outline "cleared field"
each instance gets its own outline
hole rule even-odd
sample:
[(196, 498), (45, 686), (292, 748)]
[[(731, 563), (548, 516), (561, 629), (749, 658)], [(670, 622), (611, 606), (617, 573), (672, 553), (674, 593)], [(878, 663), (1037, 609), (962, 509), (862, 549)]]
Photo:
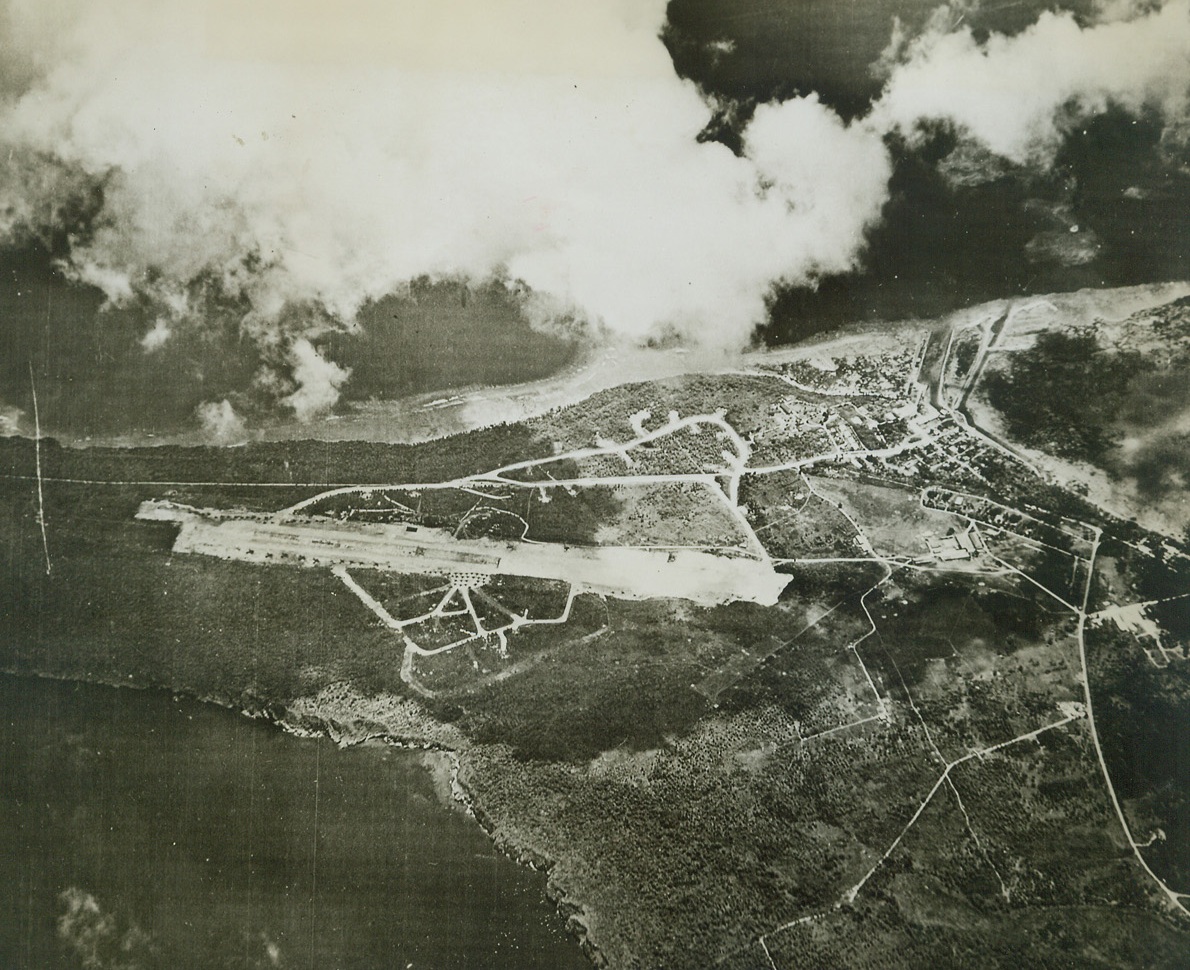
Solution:
[(836, 506), (812, 491), (806, 479), (796, 469), (763, 475), (747, 475), (742, 478), (739, 492), (741, 504), (758, 538), (770, 555), (780, 559), (827, 557), (848, 557), (865, 554), (854, 527)]
[[(175, 515), (183, 524), (173, 548), (175, 553), (194, 553), (226, 559), (315, 567), (346, 566), (435, 575), (472, 573), (478, 576), (510, 575), (567, 581), (580, 589), (634, 599), (674, 597), (710, 605), (740, 600), (773, 605), (790, 578), (776, 572), (770, 563), (691, 550), (659, 551), (618, 547), (582, 547), (456, 539), (444, 530), (423, 527), (321, 522), (276, 522), (246, 519), (215, 521), (179, 509)], [(140, 514), (168, 519), (171, 508), (155, 505)]]
[(949, 530), (964, 528), (964, 520), (938, 510), (923, 508), (917, 491), (877, 485), (845, 479), (828, 479), (814, 477), (812, 481), (814, 489), (829, 501), (839, 504), (861, 527), (877, 553), (892, 556), (921, 556), (928, 553), (926, 537), (946, 535)]
[(616, 511), (602, 522), (595, 537), (599, 544), (633, 546), (701, 546), (705, 548), (744, 547), (748, 541), (740, 522), (730, 511), (721, 492), (715, 486), (697, 482), (677, 482), (643, 486), (612, 486), (611, 494), (618, 504)]

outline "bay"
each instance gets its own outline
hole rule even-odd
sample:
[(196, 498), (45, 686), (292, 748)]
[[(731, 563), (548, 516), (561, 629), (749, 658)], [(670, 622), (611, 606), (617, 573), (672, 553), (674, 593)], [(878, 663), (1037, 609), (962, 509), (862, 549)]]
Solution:
[(589, 966), (544, 893), (544, 877), (501, 856), (476, 823), (437, 795), (446, 756), (373, 745), (341, 750), (326, 740), (294, 737), (228, 710), (158, 692), (144, 692), (4, 676), (0, 682), (0, 964), (12, 970), (284, 967), (317, 970), (379, 968), (583, 968)]

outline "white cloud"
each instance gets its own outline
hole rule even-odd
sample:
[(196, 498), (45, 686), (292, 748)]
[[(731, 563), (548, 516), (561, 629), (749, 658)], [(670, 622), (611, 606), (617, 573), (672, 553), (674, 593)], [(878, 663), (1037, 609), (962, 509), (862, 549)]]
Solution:
[(19, 408), (6, 404), (0, 399), (0, 438), (18, 434), (23, 426), (24, 411)]
[(228, 399), (217, 402), (211, 401), (200, 404), (196, 410), (196, 415), (205, 435), (214, 443), (229, 444), (242, 442), (246, 436), (246, 427), (244, 421), (236, 411)]
[(295, 368), (288, 401), (301, 416), (327, 409), (346, 377), (295, 337), (313, 337), (309, 316), (282, 314), (288, 303), (319, 304), (346, 325), (364, 300), (389, 294), (418, 275), (517, 278), (533, 287), (533, 315), (568, 314), (636, 339), (672, 329), (710, 346), (739, 346), (763, 318), (774, 283), (802, 284), (855, 267), (887, 196), (890, 165), (881, 136), (896, 129), (912, 136), (922, 120), (945, 119), (985, 149), (1014, 162), (1048, 163), (1068, 123), (1115, 103), (1133, 111), (1154, 106), (1174, 125), (1185, 116), (1190, 58), (1190, 0), (1172, 0), (1162, 8), (1105, 0), (1102, 22), (1083, 28), (1069, 15), (1046, 13), (1023, 33), (979, 43), (961, 23), (962, 4), (949, 4), (915, 40), (900, 35), (882, 62), (887, 88), (868, 118), (846, 125), (813, 95), (759, 108), (743, 135), (745, 155), (696, 139), (711, 112), (696, 87), (677, 78), (659, 35), (665, 0), (350, 0), (334, 6), (313, 0), (260, 0), (248, 6), (223, 0), (8, 0), (8, 31), (22, 62), (0, 77), (9, 90), (0, 110), (0, 233), (12, 235), (49, 214), (55, 199), (102, 186), (102, 207), (69, 256), (70, 269), (118, 301), (150, 293), (171, 330), (202, 310), (186, 301), (196, 282), (213, 278), (248, 304), (245, 333)]
[(305, 338), (299, 338), (290, 347), (290, 362), (296, 389), (281, 400), (293, 409), (298, 419), (304, 422), (330, 409), (338, 400), (340, 388), (351, 372), (322, 357), (314, 347)]
[(58, 896), (62, 911), (57, 920), (58, 937), (67, 948), (72, 951), (81, 966), (87, 970), (136, 970), (148, 964), (156, 963), (157, 948), (152, 938), (133, 921), (105, 911), (94, 895), (72, 885)]
[(164, 345), (172, 335), (172, 330), (163, 318), (158, 318), (151, 329), (145, 333), (140, 342), (143, 349), (147, 352), (155, 351)]
[(1130, 19), (1121, 19), (1124, 7), (1116, 3), (1103, 11), (1114, 19), (1081, 28), (1072, 15), (1044, 12), (1033, 26), (1014, 36), (993, 35), (982, 45), (967, 28), (949, 32), (932, 28), (905, 47), (870, 118), (879, 127), (914, 134), (922, 120), (944, 120), (1004, 158), (1020, 164), (1049, 164), (1068, 126), (1116, 105), (1136, 114), (1146, 107), (1160, 111), (1170, 123), (1185, 117), (1190, 89), (1190, 1), (1174, 0), (1144, 14), (1136, 4), (1126, 5)]
[[(246, 8), (220, 0), (116, 0), (103, 4), (57, 2), (54, 31), (35, 29), (44, 16), (27, 0), (12, 7), (40, 43), (41, 79), (0, 115), (0, 140), (20, 158), (37, 152), (103, 181), (103, 206), (92, 238), (75, 243), (73, 271), (120, 301), (147, 288), (180, 288), (207, 273), (249, 298), (256, 316), (271, 321), (288, 301), (319, 302), (341, 318), (419, 274), (520, 277), (552, 303), (633, 338), (672, 327), (712, 344), (739, 345), (762, 318), (772, 280), (807, 281), (815, 272), (852, 265), (883, 197), (867, 190), (888, 169), (876, 138), (845, 127), (813, 98), (782, 105), (748, 140), (755, 158), (738, 158), (721, 145), (695, 141), (710, 112), (694, 85), (679, 80), (657, 35), (665, 17), (663, 0), (516, 0), (385, 3), (357, 0), (347, 6), (269, 0)], [(864, 206), (827, 225), (821, 203), (825, 197)], [(9, 169), (7, 195), (28, 196), (36, 187)], [(871, 163), (858, 194), (835, 183)], [(766, 177), (781, 180), (778, 192), (757, 191)]]

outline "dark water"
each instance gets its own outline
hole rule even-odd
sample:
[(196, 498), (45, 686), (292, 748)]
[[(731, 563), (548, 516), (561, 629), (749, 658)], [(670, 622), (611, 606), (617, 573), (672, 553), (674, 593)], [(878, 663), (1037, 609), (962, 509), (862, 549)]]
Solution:
[[(763, 335), (768, 343), (780, 344), (853, 321), (931, 317), (994, 298), (1183, 279), (1190, 275), (1190, 172), (1161, 158), (1161, 126), (1152, 119), (1134, 119), (1114, 110), (1088, 123), (1066, 140), (1051, 174), (1026, 177), (1007, 176), (985, 184), (958, 188), (946, 184), (929, 154), (900, 152), (882, 222), (870, 235), (861, 273), (825, 279), (816, 290), (785, 290), (775, 297)], [(1056, 208), (1067, 207), (1070, 221), (1097, 235), (1101, 247), (1095, 260), (1079, 266), (1030, 258), (1028, 245), (1040, 233), (1054, 230)], [(932, 152), (946, 151), (944, 137)]]
[[(862, 113), (880, 90), (882, 79), (871, 69), (891, 40), (894, 17), (911, 33), (919, 31), (945, 0), (681, 0), (670, 0), (667, 9), (668, 26), (664, 38), (679, 74), (697, 81), (703, 88), (727, 99), (765, 101), (817, 91), (825, 102), (849, 118)], [(1086, 18), (1094, 12), (1095, 0), (1002, 0), (998, 2), (964, 4), (963, 25), (971, 28), (979, 39), (990, 31), (1012, 34), (1026, 28), (1045, 10), (1064, 10)], [(729, 40), (735, 47), (727, 57), (708, 45)]]
[[(279, 416), (293, 416), (253, 387), (264, 361), (259, 347), (240, 332), (247, 306), (208, 295), (199, 323), (180, 327), (161, 348), (147, 354), (140, 343), (159, 315), (156, 307), (137, 300), (116, 309), (104, 309), (100, 291), (71, 282), (53, 266), (53, 253), (39, 244), (19, 248), (0, 248), (0, 407), (13, 404), (32, 416), (30, 365), (34, 371), (43, 431), (68, 438), (139, 433), (166, 433), (198, 429), (196, 409), (203, 402), (229, 399), (253, 427)], [(391, 399), (474, 384), (508, 384), (536, 380), (561, 370), (576, 357), (577, 343), (533, 330), (515, 297), (499, 282), (466, 286), (457, 281), (412, 283), (409, 293), (370, 303), (361, 309), (355, 334), (336, 333), (318, 340), (320, 350), (353, 373), (344, 388), (344, 400)], [(58, 243), (54, 254), (65, 255), (64, 244)]]
[[(1177, 279), (1190, 275), (1190, 180), (1184, 158), (1168, 157), (1161, 144), (1161, 124), (1114, 111), (1072, 131), (1051, 172), (1010, 172), (982, 185), (954, 186), (940, 176), (935, 165), (949, 150), (945, 137), (917, 152), (893, 145), (896, 167), (882, 221), (870, 235), (860, 273), (824, 279), (816, 289), (787, 289), (776, 294), (762, 338), (775, 346), (855, 321), (930, 317), (992, 298)], [(677, 71), (719, 97), (749, 104), (814, 92), (845, 117), (861, 116), (880, 94), (884, 79), (872, 69), (892, 37), (894, 17), (911, 33), (921, 29), (942, 0), (670, 0), (665, 38)], [(965, 5), (961, 23), (981, 39), (990, 32), (1014, 34), (1032, 25), (1043, 10), (1064, 10), (1085, 22), (1094, 14), (1094, 0), (1014, 0)], [(1069, 221), (1095, 233), (1102, 247), (1096, 260), (1076, 267), (1031, 257), (1026, 247), (1038, 234), (1060, 228)], [(712, 126), (707, 133), (733, 144), (732, 127)], [(710, 45), (727, 41), (734, 47), (726, 56)], [(1069, 213), (1068, 221), (1051, 215), (1058, 207)]]
[(232, 712), (159, 694), (0, 677), (0, 967), (10, 970), (196, 968), (427, 968), (583, 968), (589, 966), (544, 897), (544, 878), (499, 855), (473, 821), (441, 805), (420, 754), (375, 747), (340, 750), (328, 742), (298, 739)]

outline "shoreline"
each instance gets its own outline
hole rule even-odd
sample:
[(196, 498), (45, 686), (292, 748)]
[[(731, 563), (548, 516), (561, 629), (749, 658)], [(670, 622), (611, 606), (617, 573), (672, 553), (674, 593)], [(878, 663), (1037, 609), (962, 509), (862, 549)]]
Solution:
[[(323, 415), (308, 422), (276, 418), (248, 431), (236, 442), (213, 440), (197, 428), (156, 434), (140, 431), (85, 437), (50, 429), (43, 434), (69, 448), (135, 448), (165, 446), (238, 447), (252, 443), (307, 440), (332, 442), (357, 441), (392, 444), (417, 444), (505, 423), (529, 420), (616, 386), (698, 373), (736, 373), (742, 368), (775, 364), (815, 356), (835, 344), (840, 349), (883, 339), (894, 343), (910, 331), (955, 327), (996, 307), (1035, 305), (1056, 300), (1078, 321), (1103, 309), (1101, 299), (1109, 308), (1139, 306), (1185, 293), (1188, 282), (1173, 280), (1114, 287), (1091, 287), (1024, 296), (1013, 294), (961, 307), (935, 317), (915, 317), (884, 321), (858, 320), (783, 345), (746, 347), (732, 350), (691, 347), (651, 348), (620, 341), (587, 344), (556, 374), (525, 382), (505, 384), (461, 384), (406, 396), (343, 402), (340, 413)], [(28, 437), (30, 429), (22, 428), (14, 433)]]
[[(294, 737), (330, 741), (342, 749), (369, 744), (378, 744), (423, 755), (422, 765), (430, 776), (430, 781), (442, 810), (460, 812), (473, 820), (499, 853), (514, 862), (546, 876), (545, 895), (563, 921), (564, 929), (596, 970), (605, 970), (607, 962), (598, 946), (589, 936), (588, 921), (589, 907), (571, 897), (552, 877), (556, 862), (531, 847), (518, 845), (502, 834), (491, 817), (477, 802), (460, 777), (463, 767), (460, 749), (433, 740), (395, 734), (372, 723), (373, 730), (357, 730), (333, 718), (294, 708), (289, 704), (275, 705), (262, 699), (260, 706), (248, 706), (226, 697), (204, 696), (160, 685), (117, 682), (18, 669), (0, 666), (0, 675), (20, 679), (32, 679), (110, 689), (161, 693), (216, 707), (253, 720), (262, 721)], [(427, 720), (437, 724), (432, 715), (422, 714)], [(403, 699), (406, 703), (416, 705), (415, 701)]]
[[(237, 441), (215, 440), (196, 428), (153, 433), (139, 430), (86, 437), (54, 429), (43, 431), (43, 436), (71, 449), (105, 448), (202, 447), (233, 448), (251, 444), (307, 440), (332, 442), (361, 441), (408, 446), (498, 425), (532, 419), (618, 386), (696, 374), (736, 373), (740, 368), (776, 363), (814, 353), (830, 343), (848, 344), (883, 337), (893, 340), (899, 335), (937, 321), (911, 318), (892, 321), (857, 321), (783, 345), (718, 349), (698, 347), (646, 347), (620, 341), (587, 344), (564, 368), (547, 377), (510, 384), (461, 384), (400, 397), (344, 401), (338, 411), (302, 423), (294, 419), (273, 419), (249, 430)], [(28, 438), (28, 428), (15, 433)]]
[[(446, 792), (454, 804), (444, 803), (444, 809), (461, 811), (473, 819), (499, 852), (516, 863), (546, 876), (545, 894), (563, 920), (566, 932), (575, 940), (584, 956), (599, 970), (607, 968), (607, 961), (597, 943), (591, 938), (589, 925), (595, 914), (588, 904), (574, 898), (553, 878), (557, 862), (532, 846), (517, 843), (504, 834), (488, 812), (475, 798), (462, 779), (467, 742), (461, 735), (454, 738), (455, 743), (400, 734), (368, 719), (366, 711), (349, 709), (353, 698), (361, 699), (349, 685), (328, 685), (312, 698), (300, 698), (279, 717), (259, 715), (288, 733), (308, 737), (326, 737), (342, 748), (371, 743), (379, 743), (404, 749), (445, 755), (450, 767), (445, 779), (438, 775), (434, 785), (440, 796)], [(316, 708), (310, 710), (307, 704), (333, 691), (330, 702), (348, 703), (349, 713), (361, 715), (354, 726)], [(398, 698), (399, 706), (420, 707), (414, 699)], [(429, 713), (418, 712), (422, 718), (441, 729), (441, 725)], [(442, 770), (430, 767), (431, 775)], [(455, 729), (447, 727), (446, 732), (453, 734)]]

